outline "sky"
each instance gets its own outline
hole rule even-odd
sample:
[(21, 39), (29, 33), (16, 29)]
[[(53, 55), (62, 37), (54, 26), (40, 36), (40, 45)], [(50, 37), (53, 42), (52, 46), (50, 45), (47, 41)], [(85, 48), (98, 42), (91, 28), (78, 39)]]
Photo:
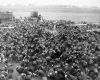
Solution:
[(9, 4), (14, 5), (20, 4), (25, 5), (31, 4), (38, 5), (67, 5), (80, 6), (93, 6), (100, 7), (100, 0), (0, 0), (0, 5), (4, 5), (4, 6)]

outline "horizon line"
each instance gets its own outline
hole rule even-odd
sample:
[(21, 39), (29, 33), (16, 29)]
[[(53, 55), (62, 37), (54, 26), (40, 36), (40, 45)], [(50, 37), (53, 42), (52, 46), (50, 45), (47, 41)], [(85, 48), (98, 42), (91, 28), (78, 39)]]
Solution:
[(47, 5), (39, 5), (29, 4), (25, 5), (21, 4), (17, 4), (11, 5), (13, 4), (9, 4), (5, 5), (0, 5), (0, 6), (5, 7), (7, 7), (18, 6), (16, 7), (20, 6), (18, 7), (29, 6), (35, 6), (33, 7), (38, 6), (36, 7), (43, 6), (60, 6), (73, 7), (84, 7), (89, 8), (93, 7), (96, 8), (100, 8), (100, 6), (90, 6), (86, 5), (82, 6), (74, 5), (67, 5), (61, 4), (57, 4), (53, 5), (55, 4), (51, 5), (53, 4)]

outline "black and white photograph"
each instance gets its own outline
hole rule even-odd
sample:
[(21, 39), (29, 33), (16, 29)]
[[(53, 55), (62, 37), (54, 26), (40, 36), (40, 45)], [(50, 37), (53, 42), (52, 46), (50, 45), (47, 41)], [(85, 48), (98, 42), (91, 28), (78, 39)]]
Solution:
[(100, 80), (100, 0), (0, 0), (0, 80)]

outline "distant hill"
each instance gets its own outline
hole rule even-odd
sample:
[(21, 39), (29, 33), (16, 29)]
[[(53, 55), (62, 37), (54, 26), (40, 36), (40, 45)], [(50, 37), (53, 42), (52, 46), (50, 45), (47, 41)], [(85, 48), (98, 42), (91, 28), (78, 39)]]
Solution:
[(49, 6), (9, 6), (5, 7), (7, 6), (2, 6), (0, 7), (0, 11), (34, 11), (32, 10), (41, 11), (45, 11), (50, 12), (48, 11), (52, 12), (50, 11), (55, 12), (55, 11), (58, 12), (66, 12), (71, 13), (69, 12), (78, 13), (100, 13), (100, 8), (94, 7), (84, 7), (70, 6), (71, 5), (67, 6), (60, 5), (58, 6), (51, 6), (47, 5)]

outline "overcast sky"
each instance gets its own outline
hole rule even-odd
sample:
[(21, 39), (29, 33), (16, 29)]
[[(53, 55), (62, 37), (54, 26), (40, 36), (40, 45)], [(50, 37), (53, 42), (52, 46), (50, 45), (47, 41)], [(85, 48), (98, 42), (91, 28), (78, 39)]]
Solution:
[(9, 4), (13, 5), (20, 4), (26, 5), (30, 4), (39, 5), (68, 5), (81, 6), (95, 6), (100, 7), (100, 0), (0, 0), (0, 5), (5, 5)]

